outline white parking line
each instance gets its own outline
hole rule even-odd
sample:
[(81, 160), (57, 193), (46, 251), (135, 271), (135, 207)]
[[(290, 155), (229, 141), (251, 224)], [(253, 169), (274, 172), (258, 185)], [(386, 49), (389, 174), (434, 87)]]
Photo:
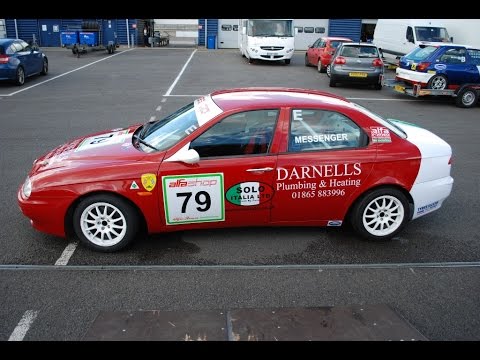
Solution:
[(61, 255), (59, 259), (55, 262), (55, 266), (63, 266), (67, 265), (69, 260), (73, 254), (78, 244), (77, 242), (69, 243)]
[(129, 51), (134, 50), (134, 48), (126, 50), (124, 50), (121, 52), (114, 54), (93, 62), (80, 67), (69, 71), (59, 75), (53, 77), (46, 80), (30, 86), (23, 88), (20, 90), (13, 92), (9, 94), (0, 94), (0, 97), (12, 96), (14, 95), (30, 89), (56, 79), (85, 68), (97, 63), (108, 59), (114, 56), (116, 56)]
[(8, 340), (9, 341), (22, 341), (26, 334), (30, 328), (30, 327), (36, 318), (38, 314), (38, 311), (31, 310), (27, 310), (10, 336)]
[(162, 107), (161, 105), (157, 107), (156, 110), (157, 111), (161, 111)]
[(169, 96), (171, 92), (180, 78), (183, 73), (191, 60), (193, 57), (193, 56), (197, 50), (196, 48), (192, 53), (187, 61), (174, 81), (164, 96)]

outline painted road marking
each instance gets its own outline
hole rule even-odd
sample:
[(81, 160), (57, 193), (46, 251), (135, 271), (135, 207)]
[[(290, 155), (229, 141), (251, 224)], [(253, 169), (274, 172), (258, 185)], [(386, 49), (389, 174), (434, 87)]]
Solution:
[(149, 122), (154, 122), (156, 118), (156, 116), (151, 116), (149, 120)]
[(197, 49), (195, 49), (192, 53), (187, 61), (174, 81), (164, 96), (169, 96), (171, 92), (180, 78), (183, 73), (191, 60), (192, 59), (194, 54), (196, 53)]
[(165, 270), (180, 271), (184, 270), (188, 271), (195, 270), (316, 270), (314, 271), (331, 269), (335, 270), (340, 269), (385, 269), (418, 268), (463, 268), (480, 267), (480, 261), (478, 262), (444, 262), (422, 263), (390, 263), (368, 264), (320, 264), (290, 265), (286, 264), (282, 265), (76, 265), (61, 267), (49, 265), (0, 265), (0, 270), (12, 270), (14, 271), (39, 270), (43, 271), (48, 270), (75, 271), (96, 270), (117, 271), (134, 270)]
[(165, 103), (167, 99), (165, 98), (164, 98), (160, 101), (163, 103)]
[(59, 259), (55, 262), (55, 266), (63, 266), (67, 265), (69, 260), (73, 254), (78, 244), (77, 242), (69, 243), (61, 255)]
[(108, 59), (114, 56), (116, 56), (135, 49), (132, 49), (134, 48), (131, 49), (122, 51), (117, 53), (98, 60), (75, 69), (69, 71), (64, 73), (48, 79), (33, 85), (23, 88), (22, 89), (9, 94), (0, 94), (0, 97), (8, 96), (12, 96), (14, 95), (30, 89), (48, 82), (64, 76), (69, 74), (80, 70), (90, 66), (97, 63)]
[(161, 105), (157, 107), (156, 110), (157, 111), (161, 111), (162, 107)]
[(8, 339), (8, 341), (22, 341), (38, 314), (38, 311), (31, 310), (27, 310)]

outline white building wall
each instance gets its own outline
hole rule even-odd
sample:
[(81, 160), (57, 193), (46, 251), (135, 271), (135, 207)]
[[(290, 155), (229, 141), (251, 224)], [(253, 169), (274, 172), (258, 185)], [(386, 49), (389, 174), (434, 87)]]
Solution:
[[(294, 19), (294, 27), (300, 28), (303, 32), (298, 32), (295, 37), (295, 50), (307, 50), (308, 46), (313, 44), (317, 39), (324, 36), (328, 36), (328, 19)], [(313, 28), (313, 32), (308, 32), (312, 30)], [(304, 31), (307, 30), (307, 32)]]
[(192, 46), (198, 44), (198, 19), (154, 19), (154, 31), (159, 31), (168, 33), (169, 37), (169, 43), (171, 44)]
[(0, 19), (0, 38), (6, 38), (6, 26), (5, 19)]

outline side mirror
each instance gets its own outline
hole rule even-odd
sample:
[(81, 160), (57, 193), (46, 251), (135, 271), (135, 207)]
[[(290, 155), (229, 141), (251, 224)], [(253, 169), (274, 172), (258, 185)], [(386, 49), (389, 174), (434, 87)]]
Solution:
[(308, 48), (311, 48), (312, 46), (312, 44), (308, 45)]
[(190, 143), (188, 143), (174, 154), (170, 157), (167, 159), (163, 161), (168, 162), (172, 162), (176, 161), (183, 162), (189, 164), (194, 164), (199, 162), (200, 161), (200, 157), (197, 151), (193, 149), (189, 149)]

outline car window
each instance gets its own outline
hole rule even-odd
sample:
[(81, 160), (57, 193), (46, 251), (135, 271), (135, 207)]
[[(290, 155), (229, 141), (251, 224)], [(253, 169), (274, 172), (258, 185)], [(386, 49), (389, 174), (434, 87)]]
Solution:
[(341, 41), (330, 41), (330, 47), (332, 48), (336, 48), (343, 42)]
[(453, 49), (448, 49), (439, 59), (439, 61), (448, 64), (458, 64), (465, 63), (466, 59), (466, 49), (464, 48), (451, 48)]
[(291, 114), (288, 152), (295, 152), (330, 149), (359, 147), (366, 145), (366, 137), (361, 129), (351, 119), (340, 113), (334, 111), (303, 109), (293, 109)]
[(431, 55), (437, 50), (438, 50), (438, 47), (432, 46), (427, 46), (423, 47), (418, 47), (413, 50), (408, 54), (405, 56), (408, 60), (419, 61), (425, 60), (427, 58)]
[(472, 63), (478, 66), (479, 64), (480, 66), (480, 50), (472, 49), (468, 49), (467, 51), (472, 60)]
[(326, 41), (322, 40), (319, 45), (319, 48), (324, 48), (326, 45)]
[(315, 42), (312, 47), (315, 48), (320, 47), (321, 40), (319, 39), (316, 41)]
[(24, 48), (20, 42), (15, 42), (12, 44), (15, 50), (15, 52), (19, 52), (23, 51)]
[(342, 50), (341, 55), (345, 57), (354, 57), (358, 58), (365, 57), (378, 57), (378, 52), (376, 47), (368, 46), (356, 46), (352, 45), (352, 46), (348, 45), (350, 46), (344, 46)]
[(224, 156), (233, 156), (257, 154), (264, 154), (268, 152), (272, 139), (279, 112), (279, 110), (257, 110), (238, 113), (229, 116), (214, 125), (190, 143), (190, 147), (198, 152), (201, 158)]

